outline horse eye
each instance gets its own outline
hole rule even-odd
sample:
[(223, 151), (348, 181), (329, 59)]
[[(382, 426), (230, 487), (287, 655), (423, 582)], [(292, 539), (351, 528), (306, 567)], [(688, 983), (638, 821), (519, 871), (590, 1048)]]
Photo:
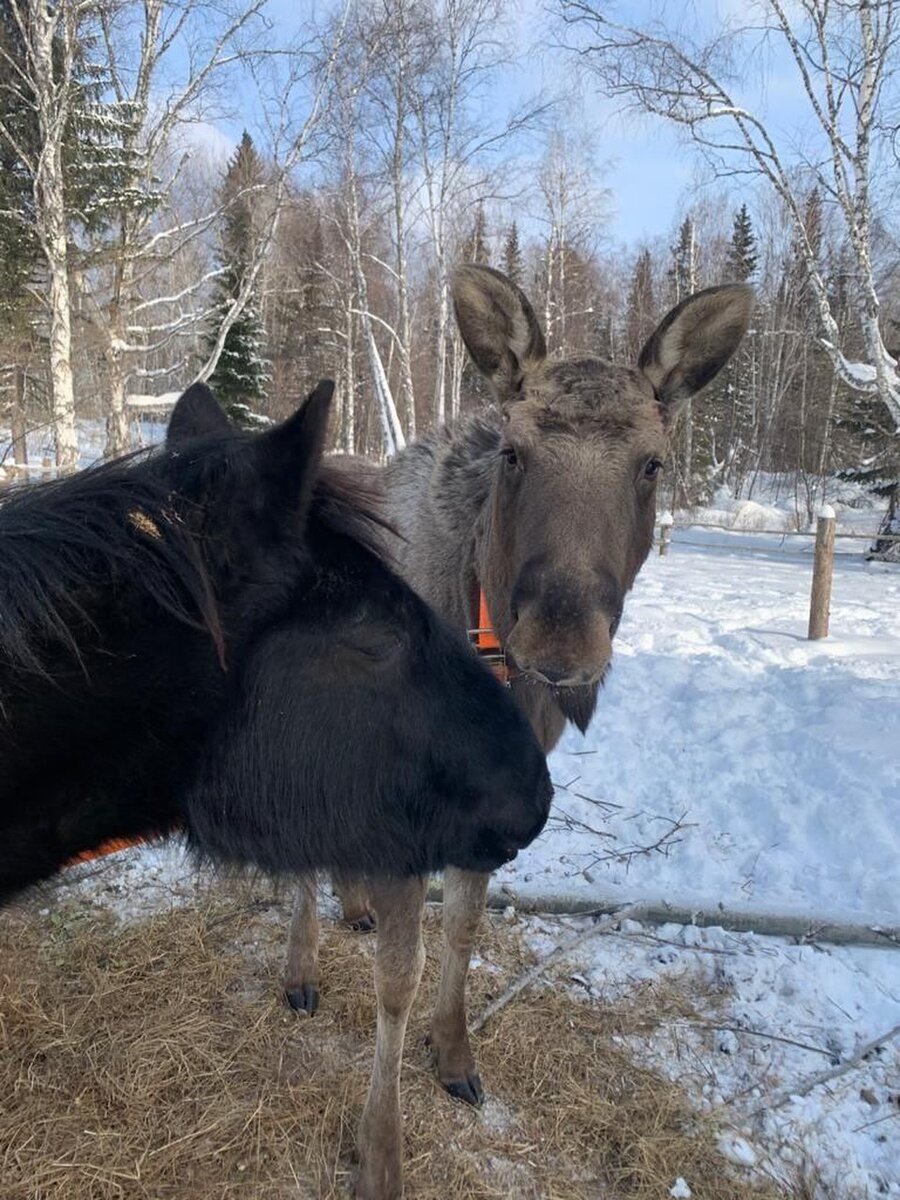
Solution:
[(510, 446), (504, 446), (501, 450), (501, 455), (504, 459), (507, 466), (514, 468), (518, 466), (518, 457), (515, 450)]
[(366, 658), (375, 662), (386, 662), (398, 655), (403, 648), (401, 640), (396, 637), (389, 636), (382, 639), (373, 640), (357, 646), (358, 651)]
[(645, 465), (643, 474), (645, 479), (652, 480), (656, 479), (663, 466), (662, 461), (656, 458), (651, 458)]

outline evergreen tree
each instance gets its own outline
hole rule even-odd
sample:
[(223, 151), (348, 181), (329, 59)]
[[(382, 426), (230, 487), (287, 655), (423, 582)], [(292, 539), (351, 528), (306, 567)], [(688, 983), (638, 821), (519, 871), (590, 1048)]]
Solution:
[(486, 265), (490, 264), (490, 254), (488, 244), (487, 225), (484, 205), (480, 202), (475, 212), (472, 228), (461, 249), (461, 258), (463, 262)]
[[(29, 154), (37, 154), (38, 129), (33, 110), (19, 88), (10, 81), (0, 85), (0, 120), (10, 137), (0, 138), (0, 268), (0, 326), (6, 334), (21, 327), (32, 304), (26, 290), (36, 271), (40, 253), (34, 219), (33, 183), (26, 165), (12, 145), (24, 147)], [(0, 4), (0, 48), (13, 60), (24, 57), (21, 35), (8, 5)]]
[(734, 282), (745, 282), (752, 277), (756, 269), (758, 259), (756, 238), (745, 202), (735, 215), (731, 242), (728, 249), (726, 264), (729, 279)]
[[(25, 373), (35, 349), (35, 327), (39, 311), (30, 287), (38, 279), (42, 258), (34, 218), (34, 196), (31, 176), (16, 147), (36, 157), (38, 132), (34, 111), (10, 79), (7, 84), (0, 84), (0, 120), (9, 137), (0, 137), (0, 398), (3, 402), (0, 414), (10, 425), (12, 460), (22, 464), (27, 463), (26, 418), (24, 409)], [(0, 52), (14, 60), (23, 55), (22, 38), (8, 5), (0, 3)]]
[(625, 336), (628, 356), (631, 362), (636, 362), (639, 354), (654, 327), (656, 312), (652, 273), (652, 263), (650, 251), (645, 248), (638, 256), (628, 296), (625, 323)]
[(671, 282), (674, 304), (697, 291), (697, 248), (694, 222), (691, 216), (687, 216), (680, 227), (678, 241), (672, 248), (673, 261), (668, 276)]
[[(222, 269), (216, 284), (217, 296), (213, 324), (206, 338), (207, 349), (211, 350), (217, 339), (219, 330), (242, 288), (253, 257), (256, 232), (254, 214), (259, 203), (259, 191), (265, 179), (264, 166), (249, 134), (245, 130), (240, 143), (228, 166), (219, 197), (226, 210), (218, 253)], [(269, 367), (261, 355), (264, 333), (255, 297), (251, 296), (229, 329), (215, 370), (209, 381), (209, 385), (230, 417), (241, 425), (253, 425), (268, 420), (254, 411), (254, 406), (266, 399), (266, 384), (270, 377)]]
[(521, 287), (523, 283), (524, 273), (524, 261), (520, 245), (517, 223), (513, 221), (508, 230), (504, 245), (502, 263), (502, 269), (512, 282)]

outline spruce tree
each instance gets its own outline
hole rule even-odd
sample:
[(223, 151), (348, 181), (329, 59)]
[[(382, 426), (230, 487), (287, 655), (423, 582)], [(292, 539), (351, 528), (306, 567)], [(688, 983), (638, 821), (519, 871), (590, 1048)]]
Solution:
[(631, 361), (636, 362), (641, 349), (653, 330), (655, 317), (655, 301), (653, 284), (651, 255), (649, 249), (644, 248), (638, 256), (628, 296), (625, 323), (625, 336), (628, 355)]
[(521, 287), (524, 276), (524, 261), (520, 246), (517, 224), (514, 220), (508, 230), (504, 245), (502, 263), (502, 269), (511, 281)]
[[(259, 203), (258, 191), (265, 179), (264, 165), (253, 144), (251, 136), (245, 130), (240, 143), (229, 163), (220, 192), (220, 200), (226, 208), (219, 248), (221, 272), (217, 278), (214, 317), (204, 343), (208, 351), (215, 345), (219, 330), (241, 291), (254, 254), (256, 231), (254, 214)], [(266, 385), (270, 377), (269, 366), (260, 353), (265, 336), (255, 298), (252, 294), (229, 329), (216, 368), (208, 383), (228, 415), (240, 425), (255, 425), (268, 420), (253, 410), (266, 396)]]
[(756, 238), (745, 202), (735, 215), (731, 242), (728, 249), (726, 264), (729, 279), (734, 282), (745, 282), (752, 277), (756, 269), (758, 259)]
[[(26, 166), (13, 146), (24, 147), (27, 154), (37, 154), (38, 129), (33, 109), (20, 89), (14, 86), (11, 79), (9, 84), (0, 85), (0, 120), (9, 137), (0, 138), (0, 228), (0, 326), (7, 334), (21, 325), (32, 302), (26, 290), (36, 271), (40, 256), (40, 249), (35, 228), (33, 183)], [(0, 48), (13, 60), (24, 56), (21, 34), (7, 4), (0, 6)]]
[(674, 303), (678, 303), (697, 290), (697, 250), (694, 220), (691, 216), (687, 216), (680, 227), (678, 241), (672, 248), (673, 261), (668, 276), (671, 282)]
[(461, 258), (463, 262), (485, 265), (490, 264), (490, 253), (488, 245), (487, 223), (483, 204), (481, 201), (476, 209), (471, 230), (461, 249)]

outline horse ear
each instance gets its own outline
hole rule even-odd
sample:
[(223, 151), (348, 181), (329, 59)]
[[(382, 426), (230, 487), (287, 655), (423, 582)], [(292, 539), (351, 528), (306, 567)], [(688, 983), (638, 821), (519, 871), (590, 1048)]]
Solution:
[(712, 380), (734, 353), (746, 331), (754, 299), (753, 289), (746, 285), (729, 285), (704, 290), (687, 298), (668, 313), (641, 351), (637, 365), (654, 387), (666, 425), (671, 423), (681, 404)]
[(547, 357), (545, 338), (531, 305), (523, 291), (503, 274), (486, 266), (467, 264), (454, 271), (451, 287), (455, 313), (459, 331), (476, 366), (493, 384), (501, 402), (512, 400), (518, 392), (524, 372)]
[(231, 424), (209, 387), (204, 382), (194, 382), (179, 398), (172, 412), (166, 434), (166, 444), (168, 448), (176, 447), (193, 438), (226, 432), (231, 429)]
[(259, 436), (258, 443), (263, 475), (269, 490), (269, 498), (282, 511), (305, 515), (310, 502), (326, 440), (331, 401), (335, 386), (332, 380), (322, 380), (293, 416), (275, 428)]

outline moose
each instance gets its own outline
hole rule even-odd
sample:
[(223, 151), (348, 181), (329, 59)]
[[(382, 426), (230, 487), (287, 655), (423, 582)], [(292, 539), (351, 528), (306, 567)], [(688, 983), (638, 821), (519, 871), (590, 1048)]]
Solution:
[[(737, 348), (748, 325), (754, 294), (746, 285), (716, 286), (688, 297), (667, 314), (645, 344), (634, 366), (611, 363), (595, 356), (548, 358), (544, 335), (526, 295), (504, 275), (486, 266), (466, 265), (453, 278), (453, 298), (458, 327), (473, 362), (491, 385), (495, 407), (414, 441), (383, 469), (389, 523), (401, 536), (394, 548), (403, 577), (460, 632), (478, 627), (482, 596), (510, 673), (510, 690), (546, 752), (554, 748), (568, 720), (584, 732), (593, 715), (627, 594), (652, 546), (657, 491), (674, 422), (680, 407), (715, 377)], [(444, 873), (444, 943), (441, 982), (429, 1036), (439, 1080), (453, 1096), (478, 1106), (484, 1091), (468, 1040), (464, 989), (472, 948), (486, 897), (488, 873), (453, 864)], [(289, 939), (285, 988), (291, 1004), (313, 1008), (318, 999), (317, 928), (314, 890), (309, 879), (300, 880)], [(334, 880), (347, 921), (368, 924), (365, 885), (339, 877)]]
[(196, 384), (179, 399), (162, 449), (19, 490), (0, 504), (0, 903), (51, 876), (79, 854), (115, 839), (160, 838), (178, 828), (199, 858), (290, 874), (324, 868), (364, 876), (380, 930), (375, 969), (378, 1010), (374, 1069), (359, 1134), (358, 1197), (379, 1200), (396, 1193), (400, 1176), (399, 1065), (409, 1007), (421, 967), (424, 875), (445, 867), (484, 873), (507, 861), (538, 834), (548, 814), (551, 788), (543, 754), (523, 714), (469, 647), (396, 573), (381, 548), (384, 531), (376, 494), (323, 454), (333, 384), (324, 380), (292, 418), (262, 434), (234, 430), (207, 388)]

